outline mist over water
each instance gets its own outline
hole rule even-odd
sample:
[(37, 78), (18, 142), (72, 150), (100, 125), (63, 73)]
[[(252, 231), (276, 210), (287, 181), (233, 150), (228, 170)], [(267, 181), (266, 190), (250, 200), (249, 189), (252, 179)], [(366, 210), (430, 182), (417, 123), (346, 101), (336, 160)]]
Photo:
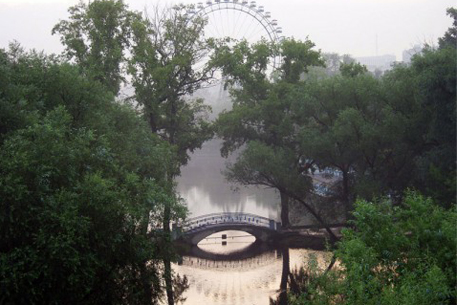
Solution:
[(227, 160), (221, 157), (219, 152), (221, 141), (217, 138), (204, 144), (201, 150), (196, 151), (192, 156), (187, 166), (182, 169), (181, 175), (178, 179), (178, 191), (185, 200), (191, 213), (191, 217), (220, 212), (242, 212), (251, 213), (273, 219), (278, 219), (278, 213), (279, 197), (274, 190), (270, 189), (254, 187), (245, 187), (231, 184), (225, 180), (222, 172), (225, 168), (225, 164)]
[[(236, 154), (232, 155), (227, 159), (223, 158), (220, 154), (220, 150), (222, 143), (221, 139), (215, 138), (204, 143), (201, 149), (197, 150), (190, 155), (190, 159), (187, 165), (181, 168), (181, 176), (177, 178), (178, 186), (178, 191), (187, 204), (192, 217), (213, 213), (224, 212), (246, 212), (273, 219), (278, 220), (279, 202), (279, 195), (272, 189), (261, 187), (246, 187), (229, 183), (222, 174), (226, 167), (226, 163), (236, 160)], [(210, 88), (199, 90), (193, 97), (205, 98), (205, 103), (210, 105), (214, 111), (209, 118), (214, 120), (222, 110), (231, 108), (231, 103), (227, 92), (222, 90), (220, 85)]]
[[(289, 267), (285, 266), (281, 251), (256, 243), (255, 237), (247, 233), (239, 231), (223, 231), (212, 235), (203, 240), (181, 259), (180, 263), (173, 266), (174, 273), (187, 277), (189, 286), (183, 293), (185, 305), (208, 304), (228, 305), (247, 304), (269, 304), (269, 297), (275, 297), (280, 286), (282, 270)], [(279, 221), (280, 197), (273, 189), (258, 187), (246, 187), (228, 182), (222, 173), (226, 167), (226, 163), (236, 161), (236, 153), (226, 158), (221, 157), (220, 150), (223, 141), (217, 137), (204, 143), (202, 148), (191, 154), (188, 164), (181, 169), (181, 175), (177, 180), (179, 193), (185, 201), (192, 217), (221, 212), (241, 212), (254, 214)], [(210, 119), (215, 120), (220, 112), (231, 107), (230, 97), (219, 85), (207, 89), (199, 90), (193, 97), (203, 98), (213, 109)], [(307, 250), (290, 250), (290, 266), (298, 267), (302, 265), (303, 256)], [(321, 257), (325, 252), (316, 252)]]

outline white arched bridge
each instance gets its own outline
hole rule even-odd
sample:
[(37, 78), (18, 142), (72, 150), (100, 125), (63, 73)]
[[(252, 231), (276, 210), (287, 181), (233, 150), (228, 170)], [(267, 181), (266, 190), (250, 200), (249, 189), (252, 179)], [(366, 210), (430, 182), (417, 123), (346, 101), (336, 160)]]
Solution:
[(271, 241), (276, 237), (281, 225), (272, 219), (248, 213), (229, 212), (215, 213), (188, 219), (181, 229), (178, 238), (193, 245), (197, 245), (202, 240), (215, 233), (228, 230), (236, 230), (246, 232), (254, 236), (257, 240), (265, 242)]

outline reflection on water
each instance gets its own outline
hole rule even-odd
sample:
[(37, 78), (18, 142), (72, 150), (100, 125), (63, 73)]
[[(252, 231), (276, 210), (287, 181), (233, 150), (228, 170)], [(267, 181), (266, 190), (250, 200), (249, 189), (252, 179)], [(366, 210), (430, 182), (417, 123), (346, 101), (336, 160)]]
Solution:
[(220, 156), (220, 150), (221, 140), (215, 139), (205, 143), (200, 150), (195, 151), (191, 156), (189, 163), (181, 169), (181, 176), (177, 179), (178, 185), (178, 191), (185, 200), (191, 213), (191, 217), (199, 216), (211, 213), (226, 212), (244, 212), (251, 213), (273, 219), (278, 219), (278, 212), (279, 198), (274, 190), (262, 188), (236, 186), (237, 191), (234, 191), (235, 186), (228, 183), (221, 172), (225, 169), (225, 164), (227, 160)]
[(242, 231), (231, 230), (229, 231), (224, 231), (216, 233), (211, 235), (199, 242), (198, 247), (204, 251), (216, 254), (228, 254), (245, 250), (257, 240), (252, 234), (246, 233)]
[[(289, 271), (302, 265), (305, 256), (311, 252), (323, 258), (325, 252), (301, 249), (273, 249), (268, 245), (256, 241), (254, 237), (244, 232), (236, 231), (225, 231), (213, 235), (200, 242), (198, 246), (192, 247), (173, 268), (177, 278), (182, 280), (181, 288), (175, 290), (185, 304), (191, 305), (212, 304), (219, 305), (269, 304), (269, 298), (277, 295), (280, 288), (281, 278), (284, 287), (285, 277)], [(228, 212), (250, 213), (279, 221), (279, 195), (272, 189), (236, 186), (238, 191), (234, 192), (234, 186), (226, 181), (222, 173), (225, 169), (227, 160), (220, 156), (221, 139), (214, 139), (203, 144), (202, 149), (195, 151), (190, 157), (189, 163), (181, 169), (181, 175), (177, 180), (177, 190), (186, 202), (192, 217), (213, 213)], [(227, 98), (223, 101), (212, 92), (206, 92), (205, 100), (217, 102), (212, 105), (216, 115), (224, 108), (231, 108)], [(232, 156), (228, 161), (233, 162), (237, 156)], [(208, 98), (213, 93), (213, 98)]]
[[(316, 256), (318, 264), (325, 266), (328, 256), (326, 252), (303, 249), (277, 249), (264, 248), (263, 252), (254, 253), (255, 249), (263, 248), (256, 243), (251, 243), (242, 251), (232, 251), (236, 248), (238, 238), (228, 239), (227, 245), (223, 246), (219, 237), (219, 243), (204, 245), (197, 248), (203, 252), (193, 252), (183, 258), (180, 264), (173, 265), (174, 273), (188, 278), (189, 288), (182, 293), (186, 300), (185, 305), (217, 304), (224, 305), (249, 304), (268, 305), (270, 297), (276, 298), (281, 286), (283, 287), (289, 271), (300, 267), (307, 263), (305, 258), (311, 255)], [(225, 231), (217, 235), (225, 234), (233, 236), (240, 233), (239, 231)], [(212, 257), (210, 251), (214, 252)]]
[(268, 251), (257, 256), (240, 260), (215, 260), (185, 256), (179, 266), (188, 266), (192, 267), (196, 269), (205, 269), (215, 271), (233, 271), (237, 270), (239, 271), (243, 271), (247, 268), (252, 270), (257, 269), (264, 266), (270, 265), (275, 262), (278, 256), (279, 255), (277, 251)]
[[(174, 271), (182, 276), (186, 275), (188, 279), (190, 287), (183, 293), (187, 301), (183, 304), (190, 305), (210, 304), (231, 305), (239, 304), (242, 305), (246, 304), (267, 305), (270, 297), (275, 297), (280, 287), (283, 267), (283, 259), (280, 251), (275, 251), (263, 255), (257, 260), (253, 258), (236, 262), (213, 262), (206, 260), (201, 260), (197, 264), (197, 259), (183, 257), (183, 265), (173, 265)], [(297, 268), (304, 263), (304, 257), (308, 255), (310, 251), (323, 258), (325, 252), (302, 249), (289, 249), (290, 270)]]
[(248, 265), (242, 266), (238, 266), (233, 269), (227, 268), (210, 268), (204, 269), (186, 265), (176, 266), (175, 271), (179, 274), (187, 275), (189, 281), (190, 287), (184, 294), (187, 299), (186, 304), (268, 304), (268, 296), (274, 294), (279, 287), (279, 283), (276, 279), (277, 275), (281, 273), (281, 263), (278, 261), (274, 263), (266, 265), (253, 269)]

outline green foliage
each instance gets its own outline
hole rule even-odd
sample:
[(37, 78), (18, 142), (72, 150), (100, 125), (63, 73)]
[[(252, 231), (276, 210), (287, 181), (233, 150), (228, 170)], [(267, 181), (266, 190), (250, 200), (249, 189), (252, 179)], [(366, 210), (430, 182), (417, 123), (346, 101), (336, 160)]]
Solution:
[(64, 103), (72, 118), (73, 127), (82, 127), (84, 124), (94, 126), (98, 124), (103, 127), (106, 121), (100, 122), (101, 115), (108, 108), (112, 108), (113, 95), (105, 91), (99, 83), (81, 75), (77, 66), (61, 62), (54, 57), (35, 52), (27, 53), (17, 44), (12, 44), (8, 52), (2, 51), (4, 59), (0, 67), (4, 72), (0, 91), (2, 102), (0, 107), (6, 110), (1, 112), (2, 120), (0, 129), (2, 134), (19, 128), (23, 128), (32, 122), (37, 120), (37, 116), (44, 115), (48, 110)]
[(451, 7), (447, 9), (447, 15), (449, 15), (453, 20), (453, 26), (449, 28), (445, 35), (438, 40), (440, 49), (441, 48), (448, 48), (446, 47), (456, 48), (457, 44), (457, 9), (453, 7)]
[(208, 115), (211, 110), (201, 99), (190, 100), (189, 95), (211, 80), (213, 69), (207, 66), (199, 70), (193, 66), (209, 52), (210, 42), (202, 38), (203, 29), (206, 23), (204, 19), (198, 18), (188, 19), (185, 14), (187, 7), (182, 6), (161, 10), (156, 6), (152, 19), (142, 20), (137, 19), (132, 26), (133, 35), (132, 50), (132, 57), (129, 62), (128, 71), (132, 78), (132, 82), (135, 89), (135, 101), (142, 106), (143, 115), (149, 124), (151, 131), (174, 146), (176, 154), (176, 166), (169, 174), (173, 176), (179, 174), (179, 167), (186, 164), (189, 158), (188, 154), (201, 147), (202, 143), (212, 137), (211, 125), (208, 120)]
[[(265, 42), (249, 45), (245, 40), (231, 47), (224, 45), (217, 47), (211, 62), (216, 66), (220, 67), (226, 80), (226, 86), (230, 86), (230, 91), (233, 102), (232, 110), (220, 113), (217, 122), (217, 134), (224, 140), (221, 153), (225, 156), (246, 145), (235, 163), (228, 167), (226, 175), (230, 180), (241, 184), (262, 185), (277, 189), (280, 193), (282, 210), (281, 214), (283, 225), (288, 227), (288, 202), (290, 197), (303, 199), (311, 186), (310, 179), (303, 174), (305, 170), (300, 164), (301, 156), (297, 143), (293, 112), (290, 107), (296, 97), (294, 87), (298, 83), (302, 81), (302, 77), (309, 67), (323, 64), (319, 52), (313, 50), (314, 44), (309, 41), (302, 42), (291, 39), (287, 39), (276, 45), (272, 45)], [(273, 81), (270, 76), (268, 68), (277, 54), (282, 57), (283, 63), (276, 73), (278, 78)], [(315, 215), (314, 211), (310, 212)]]
[(292, 83), (296, 83), (300, 80), (304, 73), (307, 73), (310, 66), (320, 66), (324, 65), (324, 61), (321, 58), (321, 53), (312, 50), (315, 46), (315, 44), (308, 40), (302, 42), (291, 39), (289, 40), (284, 40), (281, 46), (281, 54), (283, 62), (281, 68), (282, 78), (285, 82)]
[(129, 11), (127, 6), (123, 0), (95, 0), (87, 4), (82, 1), (78, 4), (69, 8), (70, 20), (62, 20), (53, 28), (52, 33), (59, 33), (62, 44), (65, 46), (65, 54), (68, 59), (74, 60), (84, 72), (100, 82), (111, 92), (116, 95), (119, 91), (123, 77), (121, 71), (121, 65), (125, 60), (125, 49), (130, 45), (131, 25), (140, 15), (134, 12)]
[(370, 304), (453, 304), (456, 296), (456, 249), (457, 239), (455, 234), (456, 212), (443, 210), (429, 199), (410, 191), (405, 194), (405, 200), (401, 206), (394, 206), (391, 201), (386, 199), (375, 202), (358, 201), (355, 207), (353, 224), (354, 228), (346, 230), (336, 252), (340, 265), (336, 271), (316, 274), (306, 293), (292, 299), (298, 304)]
[[(341, 201), (345, 203), (349, 212), (353, 198), (354, 188), (364, 192), (364, 196), (378, 193), (382, 187), (378, 182), (388, 182), (378, 178), (379, 170), (388, 170), (383, 161), (383, 152), (395, 139), (391, 140), (397, 133), (387, 133), (384, 126), (386, 122), (382, 104), (382, 91), (379, 81), (367, 73), (362, 75), (346, 76), (342, 75), (324, 79), (309, 80), (296, 88), (296, 98), (291, 107), (296, 114), (295, 121), (297, 125), (298, 133), (297, 140), (300, 144), (300, 151), (320, 169), (330, 168), (336, 170), (342, 174), (338, 195)], [(362, 183), (364, 187), (359, 187)]]
[(455, 78), (456, 56), (455, 49), (447, 48), (439, 50), (428, 50), (413, 59), (411, 66), (398, 65), (379, 79), (365, 73), (363, 67), (354, 64), (342, 65), (342, 75), (323, 79), (309, 79), (297, 87), (296, 98), (291, 108), (297, 115), (294, 121), (298, 123), (301, 146), (304, 156), (314, 161), (317, 167), (336, 169), (342, 173), (342, 199), (350, 203), (356, 195), (369, 199), (382, 194), (400, 196), (405, 188), (413, 186), (428, 195), (432, 195), (448, 208), (455, 200), (455, 124)]
[(150, 238), (158, 239), (157, 232), (148, 232), (148, 227), (156, 227), (162, 222), (164, 205), (172, 207), (172, 217), (181, 218), (186, 211), (181, 207), (165, 174), (170, 168), (172, 153), (169, 145), (151, 134), (147, 125), (130, 106), (115, 103), (112, 93), (106, 91), (102, 85), (80, 74), (77, 67), (40, 54), (23, 52), (17, 44), (8, 51), (1, 50), (0, 70), (7, 72), (2, 75), (0, 91), (0, 109), (10, 109), (2, 114), (0, 161), (0, 228), (0, 276), (2, 288), (0, 298), (3, 302), (32, 304), (41, 303), (91, 303), (147, 304), (155, 302), (161, 295), (160, 271), (155, 262), (163, 255), (162, 248)]
[[(305, 259), (304, 267), (301, 268), (292, 272), (289, 277), (290, 292), (288, 296), (289, 304), (308, 304), (323, 305), (338, 304), (343, 300), (339, 293), (342, 287), (341, 282), (341, 276), (344, 276), (340, 271), (332, 270), (332, 272), (327, 273), (318, 263), (316, 258), (313, 254), (309, 254)], [(329, 261), (325, 261), (325, 264), (329, 264)]]
[(228, 166), (225, 174), (228, 180), (247, 185), (260, 185), (275, 188), (282, 190), (281, 186), (296, 190), (299, 195), (305, 195), (298, 192), (301, 188), (308, 189), (311, 182), (308, 176), (301, 175), (300, 171), (295, 168), (290, 168), (290, 164), (295, 164), (295, 155), (285, 148), (274, 148), (258, 141), (250, 141), (243, 150), (234, 164)]
[(457, 220), (455, 211), (446, 211), (436, 206), (432, 201), (414, 193), (410, 192), (406, 196), (402, 206), (396, 208), (387, 200), (375, 204), (361, 201), (357, 203), (354, 214), (356, 231), (350, 229), (344, 233), (344, 240), (341, 244), (337, 253), (346, 271), (346, 277), (345, 281), (348, 286), (347, 303), (352, 304), (367, 302), (375, 302), (378, 298), (385, 299), (385, 304), (398, 304), (399, 299), (401, 304), (427, 304), (450, 303), (451, 297), (455, 297), (455, 264), (456, 238), (451, 224)]
[(343, 65), (347, 65), (356, 61), (349, 54), (340, 55), (337, 53), (322, 53), (322, 57), (325, 62), (325, 67), (319, 66), (315, 66), (309, 67), (307, 72), (304, 76), (305, 79), (321, 79), (329, 77), (336, 75), (341, 74), (341, 70), (340, 70)]
[(356, 62), (352, 62), (347, 64), (342, 64), (339, 69), (340, 71), (342, 76), (347, 77), (354, 77), (358, 75), (364, 74), (368, 72), (367, 67)]
[[(265, 41), (250, 45), (247, 41), (243, 40), (231, 47), (226, 44), (216, 45), (214, 54), (211, 59), (211, 64), (221, 69), (222, 74), (225, 79), (225, 88), (232, 87), (230, 94), (234, 97), (232, 102), (235, 104), (243, 103), (252, 105), (265, 98), (269, 88), (268, 67), (271, 66), (276, 47)], [(237, 90), (234, 88), (243, 88), (243, 90)]]
[(39, 112), (44, 108), (44, 104), (39, 86), (43, 83), (42, 73), (48, 61), (52, 60), (52, 58), (44, 58), (44, 55), (33, 52), (27, 57), (24, 56), (24, 51), (17, 42), (10, 44), (10, 48), (8, 52), (4, 50), (0, 50), (0, 68), (1, 72), (0, 81), (0, 144), (7, 133), (16, 129), (25, 127), (30, 122), (37, 121)]
[(456, 186), (455, 182), (456, 172), (456, 109), (456, 92), (457, 56), (456, 49), (450, 47), (435, 51), (426, 50), (422, 56), (417, 56), (413, 61), (411, 68), (416, 76), (418, 93), (423, 111), (427, 121), (427, 129), (423, 135), (428, 146), (426, 152), (418, 158), (417, 163), (420, 168), (419, 178), (416, 184), (424, 193), (438, 199), (445, 206), (450, 207), (451, 203), (455, 203)]
[[(116, 171), (112, 156), (103, 140), (97, 140), (94, 134), (87, 130), (71, 130), (69, 114), (62, 107), (49, 112), (40, 123), (18, 131), (7, 139), (2, 148), (0, 169), (2, 176), (1, 180), (2, 232), (2, 283), (6, 289), (6, 299), (22, 302), (72, 302), (81, 301), (92, 293), (104, 303), (110, 294), (122, 289), (116, 283), (116, 274), (112, 271), (125, 268), (133, 253), (129, 253), (129, 241), (133, 236), (127, 233), (133, 229), (128, 220), (128, 193), (108, 173)], [(124, 252), (126, 257), (118, 256)], [(102, 277), (107, 280), (99, 282)]]

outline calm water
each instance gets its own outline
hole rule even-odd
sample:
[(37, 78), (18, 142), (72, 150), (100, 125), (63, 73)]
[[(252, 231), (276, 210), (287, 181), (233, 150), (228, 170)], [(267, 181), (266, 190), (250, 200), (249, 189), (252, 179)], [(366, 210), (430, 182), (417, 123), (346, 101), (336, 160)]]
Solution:
[[(307, 264), (308, 257), (315, 257), (323, 267), (328, 256), (326, 252), (304, 249), (264, 249), (258, 253), (250, 247), (254, 242), (255, 238), (239, 231), (226, 231), (222, 233), (227, 235), (227, 245), (222, 245), (220, 236), (222, 232), (213, 235), (199, 244), (198, 248), (206, 253), (206, 258), (193, 254), (183, 257), (181, 262), (173, 266), (174, 271), (181, 276), (186, 276), (190, 287), (184, 291), (182, 297), (186, 299), (183, 303), (188, 305), (215, 304), (225, 305), (248, 304), (268, 305), (270, 297), (276, 298), (281, 284), (283, 270), (293, 270)], [(209, 253), (215, 253), (212, 258)], [(284, 251), (288, 252), (286, 258)]]
[[(183, 293), (184, 304), (189, 305), (218, 304), (222, 305), (251, 304), (265, 305), (269, 304), (269, 298), (276, 296), (281, 284), (283, 270), (290, 270), (306, 264), (306, 258), (311, 254), (316, 256), (321, 263), (325, 264), (325, 252), (302, 249), (273, 249), (255, 242), (255, 238), (244, 232), (236, 231), (225, 231), (213, 235), (202, 241), (187, 254), (183, 256), (181, 261), (173, 266), (175, 274), (187, 277), (189, 286)], [(274, 190), (252, 187), (248, 188), (231, 185), (226, 182), (221, 172), (225, 167), (226, 160), (219, 156), (221, 140), (213, 140), (204, 144), (201, 150), (196, 151), (191, 157), (189, 164), (182, 169), (182, 174), (178, 181), (178, 190), (187, 203), (192, 217), (219, 212), (240, 212), (251, 213), (272, 219), (278, 220), (279, 202), (279, 195)], [(221, 234), (227, 234), (226, 245), (222, 244)]]
[(277, 220), (279, 207), (279, 196), (274, 190), (270, 189), (251, 187), (248, 188), (237, 185), (232, 185), (227, 182), (221, 172), (225, 169), (226, 163), (234, 158), (228, 160), (221, 157), (219, 153), (221, 141), (216, 139), (206, 142), (201, 149), (192, 154), (188, 165), (183, 168), (181, 176), (178, 179), (178, 191), (186, 201), (192, 217), (213, 213), (222, 212), (246, 212)]

